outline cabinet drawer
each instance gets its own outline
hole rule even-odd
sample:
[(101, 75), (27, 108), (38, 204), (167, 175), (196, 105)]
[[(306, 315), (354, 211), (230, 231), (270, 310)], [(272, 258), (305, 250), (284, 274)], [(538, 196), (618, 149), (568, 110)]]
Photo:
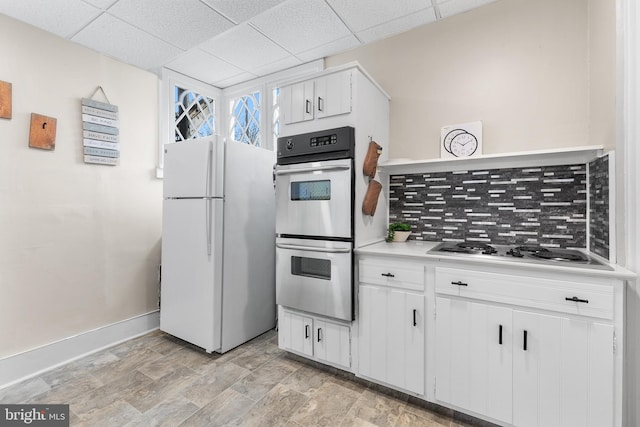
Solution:
[(366, 283), (424, 291), (425, 283), (425, 278), (424, 265), (408, 261), (373, 258), (366, 258), (359, 261), (359, 282)]
[(437, 267), (436, 272), (436, 293), (510, 304), (607, 319), (613, 319), (614, 290), (613, 286), (564, 280), (551, 280), (532, 277)]

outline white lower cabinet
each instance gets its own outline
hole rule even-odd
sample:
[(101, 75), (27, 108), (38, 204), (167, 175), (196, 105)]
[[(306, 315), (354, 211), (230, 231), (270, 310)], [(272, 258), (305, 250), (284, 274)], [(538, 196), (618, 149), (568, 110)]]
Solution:
[(368, 378), (376, 380), (422, 395), (424, 394), (425, 345), (424, 318), (424, 294), (370, 285), (359, 285), (359, 374)]
[(294, 352), (318, 361), (323, 362), (347, 369), (351, 367), (350, 352), (350, 325), (319, 317), (286, 309), (280, 306), (279, 311), (278, 334), (279, 347), (285, 350)]
[(436, 399), (508, 423), (512, 423), (512, 324), (511, 309), (466, 301), (437, 297), (436, 302)]
[(425, 278), (424, 265), (420, 263), (394, 259), (367, 257), (359, 259), (358, 334), (358, 375), (421, 395), (425, 395), (425, 320)]
[(612, 426), (614, 422), (613, 411), (613, 382), (614, 374), (613, 345), (613, 326), (591, 321), (513, 310), (514, 335), (513, 382), (514, 391), (513, 408), (513, 424), (517, 426), (536, 426), (589, 427)]
[[(483, 299), (482, 273), (467, 275), (464, 280), (452, 277), (450, 269), (445, 276), (436, 274), (436, 290), (444, 291), (436, 295), (435, 396), (437, 400), (517, 427), (605, 427), (615, 425), (614, 410), (614, 328), (612, 324), (589, 317), (562, 313), (551, 313), (517, 307), (494, 304), (490, 301), (461, 298), (465, 293)], [(552, 303), (553, 294), (542, 291), (531, 299), (541, 303)], [(458, 295), (445, 289), (451, 284), (461, 289)], [(496, 285), (494, 281), (486, 281), (492, 285), (486, 289), (494, 289)]]

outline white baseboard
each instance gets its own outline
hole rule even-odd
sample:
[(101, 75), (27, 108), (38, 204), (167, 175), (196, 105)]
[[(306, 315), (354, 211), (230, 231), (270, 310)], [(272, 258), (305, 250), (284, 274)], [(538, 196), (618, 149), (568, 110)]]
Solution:
[(95, 352), (149, 332), (159, 328), (159, 310), (147, 313), (95, 329), (26, 351), (0, 359), (0, 389), (90, 354)]

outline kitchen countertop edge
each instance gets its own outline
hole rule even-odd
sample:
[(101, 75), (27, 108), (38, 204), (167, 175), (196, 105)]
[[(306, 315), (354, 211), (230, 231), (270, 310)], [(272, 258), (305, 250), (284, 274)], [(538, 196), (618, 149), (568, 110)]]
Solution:
[(356, 248), (354, 252), (358, 255), (367, 255), (388, 256), (410, 258), (433, 262), (441, 261), (446, 262), (452, 261), (470, 266), (479, 265), (488, 265), (506, 267), (512, 267), (525, 268), (532, 271), (539, 271), (580, 274), (595, 277), (612, 278), (626, 280), (632, 280), (637, 277), (636, 273), (615, 264), (606, 264), (613, 270), (606, 270), (550, 265), (522, 263), (497, 259), (467, 259), (455, 256), (428, 254), (427, 252), (432, 249), (441, 242), (415, 241), (389, 243), (382, 241)]

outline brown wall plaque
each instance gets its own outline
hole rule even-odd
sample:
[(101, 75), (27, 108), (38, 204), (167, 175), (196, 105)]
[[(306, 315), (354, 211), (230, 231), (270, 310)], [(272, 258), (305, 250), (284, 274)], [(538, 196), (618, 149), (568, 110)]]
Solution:
[(31, 119), (29, 139), (29, 147), (49, 150), (55, 150), (55, 145), (56, 129), (57, 119), (34, 113), (31, 113)]
[(12, 84), (4, 81), (0, 81), (0, 118), (5, 118), (10, 119), (12, 116)]

